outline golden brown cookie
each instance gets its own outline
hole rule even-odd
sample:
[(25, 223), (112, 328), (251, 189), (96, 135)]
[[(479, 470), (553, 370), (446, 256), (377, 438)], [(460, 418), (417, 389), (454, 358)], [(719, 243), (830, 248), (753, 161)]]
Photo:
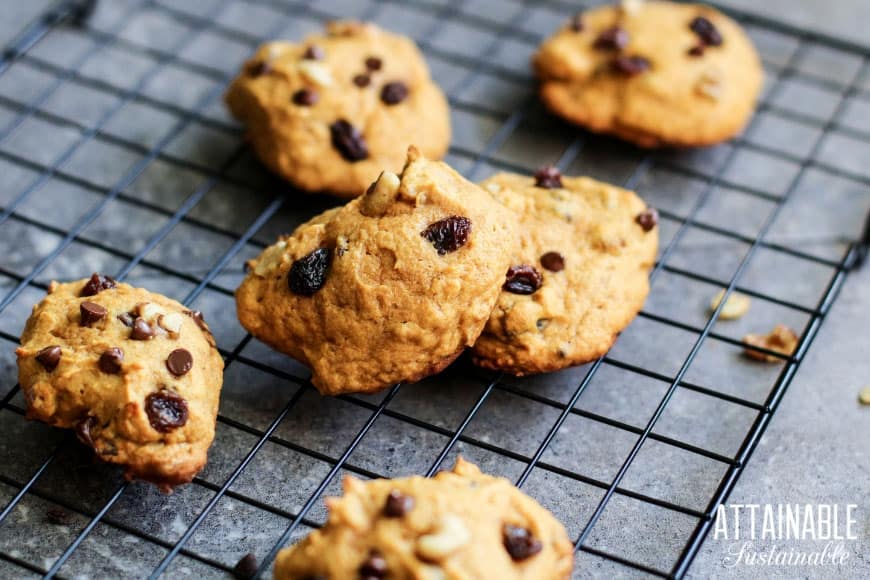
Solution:
[(174, 300), (95, 274), (89, 279), (61, 284), (52, 281), (45, 299), (35, 306), (27, 322), (17, 352), (20, 381), (27, 404), (27, 417), (59, 427), (74, 429), (79, 439), (92, 448), (99, 459), (125, 467), (125, 478), (150, 481), (168, 493), (174, 486), (189, 482), (205, 465), (209, 446), (213, 440), (224, 364), (200, 312), (190, 311)]
[(250, 264), (250, 272), (236, 293), (238, 316), (243, 326), (255, 337), (311, 367), (313, 384), (324, 394), (378, 390), (399, 382), (411, 382), (440, 371), (476, 340), (494, 305), (515, 243), (511, 214), (482, 189), (469, 182), (444, 163), (425, 160), (412, 148), (401, 177), (385, 171), (364, 196), (320, 215), (268, 248)]
[(519, 375), (553, 371), (592, 360), (607, 352), (619, 332), (627, 326), (641, 308), (649, 291), (648, 274), (655, 259), (658, 241), (657, 214), (632, 192), (584, 177), (562, 177), (554, 167), (541, 169), (534, 177), (499, 173), (480, 184), (516, 214), (518, 221), (519, 251), (514, 255), (502, 292), (484, 331), (473, 348), (474, 362), (479, 365)]
[(573, 547), (563, 526), (544, 508), (505, 479), (485, 475), (474, 465), (459, 458), (452, 472), (441, 472), (431, 479), (416, 476), (402, 479), (377, 479), (364, 483), (351, 477), (344, 479), (344, 497), (326, 499), (329, 510), (328, 521), (322, 529), (313, 532), (300, 543), (279, 553), (275, 569), (275, 580), (294, 580), (304, 578), (374, 578), (436, 580), (489, 578), (503, 580), (561, 580), (569, 577), (573, 564)]
[(609, 133), (644, 147), (710, 145), (731, 138), (742, 130), (752, 113), (763, 81), (763, 73), (759, 58), (750, 40), (736, 23), (708, 6), (652, 1), (595, 8), (578, 15), (542, 44), (532, 63), (540, 82), (540, 96), (549, 109), (568, 120), (596, 132)]
[(450, 122), (447, 102), (443, 94), (430, 78), (427, 65), (414, 43), (406, 37), (388, 33), (374, 25), (355, 22), (334, 22), (327, 26), (326, 34), (310, 36), (301, 43), (271, 42), (261, 46), (229, 88), (225, 98), (232, 113), (247, 126), (251, 144), (265, 165), (301, 189), (313, 192), (326, 191), (345, 198), (359, 197), (382, 170), (397, 172), (402, 168), (407, 147), (413, 144), (426, 156), (438, 160), (445, 152), (450, 140)]

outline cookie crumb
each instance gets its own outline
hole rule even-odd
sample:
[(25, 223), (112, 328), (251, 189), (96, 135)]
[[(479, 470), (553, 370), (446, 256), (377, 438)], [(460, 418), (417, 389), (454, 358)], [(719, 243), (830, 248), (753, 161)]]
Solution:
[[(726, 302), (719, 315), (719, 318), (725, 320), (734, 320), (740, 318), (748, 312), (751, 302), (749, 297), (737, 292), (732, 292)], [(715, 311), (724, 297), (725, 291), (724, 289), (718, 292), (711, 301), (710, 306), (710, 311)]]
[[(742, 342), (751, 347), (758, 347), (777, 352), (786, 356), (791, 356), (797, 347), (798, 337), (795, 332), (786, 326), (779, 324), (768, 335), (748, 334), (743, 337)], [(750, 348), (745, 348), (744, 353), (747, 357), (764, 362), (782, 362), (782, 358)]]
[(863, 405), (870, 405), (870, 385), (860, 390), (858, 397), (859, 402)]

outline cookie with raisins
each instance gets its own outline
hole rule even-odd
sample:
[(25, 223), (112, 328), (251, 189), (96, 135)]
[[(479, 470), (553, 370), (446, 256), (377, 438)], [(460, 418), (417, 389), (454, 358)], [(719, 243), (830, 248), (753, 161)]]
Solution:
[(208, 449), (214, 437), (218, 401), (222, 383), (223, 361), (202, 315), (166, 297), (95, 274), (91, 278), (68, 283), (52, 282), (44, 299), (36, 305), (25, 326), (17, 353), (20, 383), (27, 403), (27, 417), (58, 427), (73, 429), (81, 442), (92, 448), (98, 459), (124, 467), (126, 478), (150, 481), (166, 491), (191, 480), (206, 464)]
[(649, 291), (648, 274), (656, 256), (658, 240), (657, 213), (630, 191), (583, 177), (564, 177), (553, 167), (542, 168), (534, 177), (500, 173), (482, 182), (482, 187), (515, 213), (520, 241), (503, 285), (501, 294), (484, 331), (473, 348), (474, 360), (478, 365), (520, 375), (553, 371), (590, 361), (604, 354), (641, 308)]
[(315, 217), (250, 261), (248, 274), (236, 293), (239, 321), (253, 336), (311, 367), (313, 384), (324, 394), (376, 391), (399, 382), (413, 382), (443, 369), (477, 339), (497, 299), (516, 241), (513, 215), (478, 186), (468, 182), (446, 164), (427, 160), (411, 147), (404, 170), (398, 176), (385, 170), (360, 198)]
[(397, 172), (402, 168), (406, 148), (413, 144), (426, 156), (436, 160), (445, 154), (450, 140), (450, 119), (446, 97), (431, 78), (425, 60), (413, 41), (406, 37), (388, 32), (370, 23), (346, 21), (328, 23), (325, 33), (310, 35), (299, 43), (276, 41), (266, 43), (257, 50), (228, 89), (225, 99), (230, 110), (247, 128), (252, 147), (266, 166), (304, 191), (329, 193), (346, 198), (359, 197), (382, 170)]
[(736, 22), (709, 6), (658, 1), (636, 2), (597, 7), (576, 15), (541, 45), (532, 63), (540, 83), (540, 96), (548, 108), (558, 115), (591, 131), (611, 134), (643, 147), (677, 146), (692, 147), (711, 145), (731, 138), (742, 130), (752, 114), (763, 83), (763, 69), (753, 44)]
[(344, 497), (326, 499), (329, 514), (326, 524), (294, 546), (282, 550), (277, 557), (274, 576), (276, 580), (293, 580), (305, 578), (393, 578), (440, 579), (477, 578), (515, 580), (568, 580), (573, 566), (573, 546), (563, 525), (551, 513), (504, 478), (485, 475), (473, 464), (460, 457), (451, 471), (441, 471), (430, 479), (418, 476), (395, 479), (376, 479), (364, 482), (349, 476), (344, 479)]

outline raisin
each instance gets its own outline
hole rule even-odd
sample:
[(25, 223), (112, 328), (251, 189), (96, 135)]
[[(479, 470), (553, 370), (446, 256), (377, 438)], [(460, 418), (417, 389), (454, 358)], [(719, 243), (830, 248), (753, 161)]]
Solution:
[(562, 188), (561, 173), (555, 166), (544, 166), (535, 173), (535, 186), (548, 189)]
[(521, 527), (506, 524), (503, 528), (503, 543), (511, 558), (515, 561), (523, 561), (539, 553), (542, 549), (542, 543), (534, 537), (528, 529)]
[(720, 33), (714, 24), (708, 19), (702, 16), (698, 16), (691, 21), (690, 25), (690, 29), (698, 36), (702, 43), (708, 46), (719, 46), (723, 44), (723, 39)]
[(563, 256), (557, 252), (547, 252), (541, 256), (540, 261), (542, 266), (546, 269), (553, 272), (558, 272), (563, 270), (565, 265)]
[(358, 74), (353, 77), (352, 81), (355, 85), (360, 88), (365, 88), (371, 84), (371, 77), (367, 74)]
[(699, 44), (690, 48), (687, 52), (688, 56), (699, 57), (703, 56), (704, 52), (704, 44)]
[(185, 399), (174, 393), (166, 391), (160, 391), (147, 396), (145, 402), (145, 409), (151, 426), (157, 431), (165, 433), (185, 425), (188, 419), (188, 407)]
[(471, 219), (460, 216), (450, 216), (450, 217), (440, 220), (431, 224), (421, 232), (421, 236), (428, 240), (435, 248), (440, 256), (450, 252), (454, 252), (466, 244), (471, 230)]
[(615, 26), (605, 30), (600, 33), (594, 42), (593, 47), (599, 50), (621, 50), (629, 43), (629, 36), (627, 31), (617, 26)]
[(362, 160), (367, 158), (369, 154), (367, 145), (358, 129), (344, 119), (340, 119), (330, 125), (331, 140), (333, 145), (346, 160), (353, 162)]
[(113, 278), (96, 273), (93, 273), (88, 282), (85, 284), (80, 293), (80, 297), (87, 297), (95, 295), (104, 290), (111, 289), (116, 287), (116, 282)]
[(637, 215), (635, 220), (637, 224), (641, 226), (644, 231), (648, 232), (654, 228), (658, 223), (659, 216), (657, 210), (654, 208), (649, 208)]
[(393, 105), (403, 102), (408, 96), (409, 90), (406, 84), (397, 80), (396, 82), (390, 82), (383, 86), (381, 93), (381, 98), (382, 102), (388, 105)]
[(541, 286), (543, 279), (541, 274), (532, 265), (516, 265), (510, 267), (506, 275), (506, 280), (502, 288), (509, 292), (517, 294), (528, 295), (533, 293)]
[(402, 493), (398, 490), (392, 490), (387, 497), (384, 508), (384, 513), (387, 517), (396, 518), (402, 517), (414, 508), (415, 501), (413, 497)]
[(613, 70), (628, 76), (634, 76), (646, 71), (651, 67), (650, 61), (644, 57), (640, 56), (618, 56), (612, 63)]
[(330, 251), (326, 248), (319, 248), (295, 261), (291, 266), (288, 277), (289, 288), (295, 295), (311, 296), (323, 287), (326, 281), (330, 258)]

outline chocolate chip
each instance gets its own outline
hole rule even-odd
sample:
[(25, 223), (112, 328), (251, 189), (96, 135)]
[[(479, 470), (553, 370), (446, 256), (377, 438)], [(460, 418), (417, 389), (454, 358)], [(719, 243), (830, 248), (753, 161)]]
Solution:
[(542, 543), (534, 537), (528, 529), (516, 526), (506, 524), (503, 528), (503, 542), (505, 547), (511, 558), (515, 561), (523, 561), (539, 553), (542, 549)]
[(298, 295), (311, 296), (323, 287), (326, 281), (330, 258), (330, 251), (326, 248), (319, 248), (293, 262), (289, 272), (288, 282), (291, 292)]
[(581, 14), (577, 14), (573, 16), (570, 22), (570, 27), (572, 31), (577, 32), (582, 32), (584, 29), (584, 23)]
[(310, 60), (322, 60), (325, 56), (323, 49), (316, 45), (312, 45), (307, 48), (303, 54), (303, 59)]
[(428, 240), (435, 248), (440, 256), (450, 252), (454, 252), (466, 244), (471, 230), (472, 224), (469, 218), (461, 216), (450, 216), (450, 217), (434, 222), (421, 232), (421, 236)]
[(699, 57), (703, 56), (705, 48), (703, 44), (699, 44), (690, 48), (687, 52), (688, 55), (695, 57)]
[(258, 568), (256, 557), (253, 553), (246, 553), (236, 564), (233, 569), (233, 576), (239, 580), (250, 580), (254, 577)]
[(317, 103), (319, 99), (318, 93), (312, 89), (308, 88), (303, 88), (294, 93), (292, 97), (292, 100), (294, 104), (302, 106), (311, 106)]
[(722, 37), (715, 25), (708, 19), (702, 16), (698, 16), (693, 19), (688, 27), (697, 35), (703, 44), (710, 46), (720, 46), (723, 42)]
[(634, 76), (646, 71), (651, 67), (650, 61), (644, 57), (635, 55), (633, 56), (620, 56), (614, 59), (612, 63), (613, 69), (618, 72), (628, 76)]
[(142, 318), (136, 318), (133, 324), (130, 336), (131, 340), (138, 340), (145, 341), (154, 338), (156, 334), (155, 330)]
[(658, 224), (659, 216), (657, 210), (654, 208), (649, 208), (637, 215), (635, 221), (642, 227), (645, 232), (649, 232), (651, 230)]
[(113, 347), (103, 352), (99, 359), (98, 364), (101, 371), (108, 374), (118, 374), (121, 370), (121, 365), (124, 359), (124, 355), (122, 349), (115, 347)]
[(88, 327), (94, 323), (104, 318), (107, 314), (107, 310), (102, 306), (93, 302), (85, 301), (80, 304), (80, 325)]
[(397, 81), (384, 84), (381, 93), (381, 101), (388, 105), (394, 105), (400, 103), (406, 99), (409, 93), (409, 88), (402, 82)]
[(62, 351), (60, 347), (56, 345), (43, 348), (36, 354), (36, 360), (49, 372), (53, 371), (58, 365), (62, 355)]
[(59, 508), (51, 508), (46, 511), (46, 520), (50, 523), (56, 525), (65, 525), (69, 523), (69, 519), (70, 514), (66, 510)]
[(353, 162), (362, 160), (367, 158), (369, 153), (367, 146), (360, 132), (354, 126), (344, 119), (340, 119), (330, 125), (331, 140), (333, 145), (346, 160)]
[(88, 282), (85, 284), (80, 293), (80, 297), (87, 297), (95, 295), (104, 290), (111, 289), (116, 287), (116, 281), (110, 277), (101, 275), (97, 273), (93, 273)]
[(371, 579), (380, 579), (385, 577), (388, 569), (386, 561), (379, 551), (373, 550), (370, 551), (368, 559), (362, 563), (359, 569), (360, 578)]
[(174, 376), (182, 376), (189, 372), (193, 365), (193, 358), (191, 353), (185, 349), (174, 349), (169, 355), (166, 360), (166, 367)]
[(147, 395), (145, 409), (151, 425), (155, 430), (165, 433), (185, 425), (188, 419), (188, 407), (185, 399), (174, 393), (166, 391), (161, 391)]
[(535, 172), (535, 186), (548, 189), (558, 188), (562, 188), (561, 173), (555, 166), (544, 166)]
[(517, 294), (526, 295), (532, 294), (541, 286), (543, 279), (541, 274), (532, 265), (516, 265), (510, 267), (506, 275), (506, 280), (503, 285), (503, 289), (509, 292)]
[(204, 331), (209, 331), (209, 330), (204, 320), (204, 317), (201, 311), (197, 310), (187, 310), (183, 313), (193, 319), (200, 329)]
[(92, 448), (95, 448), (95, 444), (93, 438), (93, 430), (97, 424), (97, 418), (92, 416), (87, 416), (80, 420), (75, 426), (75, 432), (78, 439), (84, 444)]
[(615, 26), (605, 30), (600, 33), (594, 42), (593, 47), (599, 50), (621, 50), (628, 44), (629, 40), (628, 32), (625, 29)]
[(382, 67), (382, 60), (377, 57), (369, 57), (365, 59), (365, 65), (368, 70), (373, 71), (379, 71)]
[(387, 497), (384, 508), (384, 514), (388, 517), (397, 518), (402, 517), (407, 513), (412, 510), (415, 504), (414, 498), (397, 490), (392, 490)]
[(271, 64), (267, 61), (257, 61), (249, 64), (246, 68), (246, 72), (249, 76), (254, 77), (258, 77), (270, 73), (272, 69)]
[(353, 77), (353, 82), (356, 86), (360, 88), (364, 88), (370, 85), (371, 79), (368, 74), (358, 74)]
[(129, 312), (124, 313), (120, 314), (116, 317), (121, 323), (128, 327), (132, 328), (136, 317), (135, 313)]
[(548, 270), (554, 272), (558, 272), (564, 270), (564, 258), (560, 253), (551, 251), (546, 253), (541, 256), (540, 261), (543, 267)]

